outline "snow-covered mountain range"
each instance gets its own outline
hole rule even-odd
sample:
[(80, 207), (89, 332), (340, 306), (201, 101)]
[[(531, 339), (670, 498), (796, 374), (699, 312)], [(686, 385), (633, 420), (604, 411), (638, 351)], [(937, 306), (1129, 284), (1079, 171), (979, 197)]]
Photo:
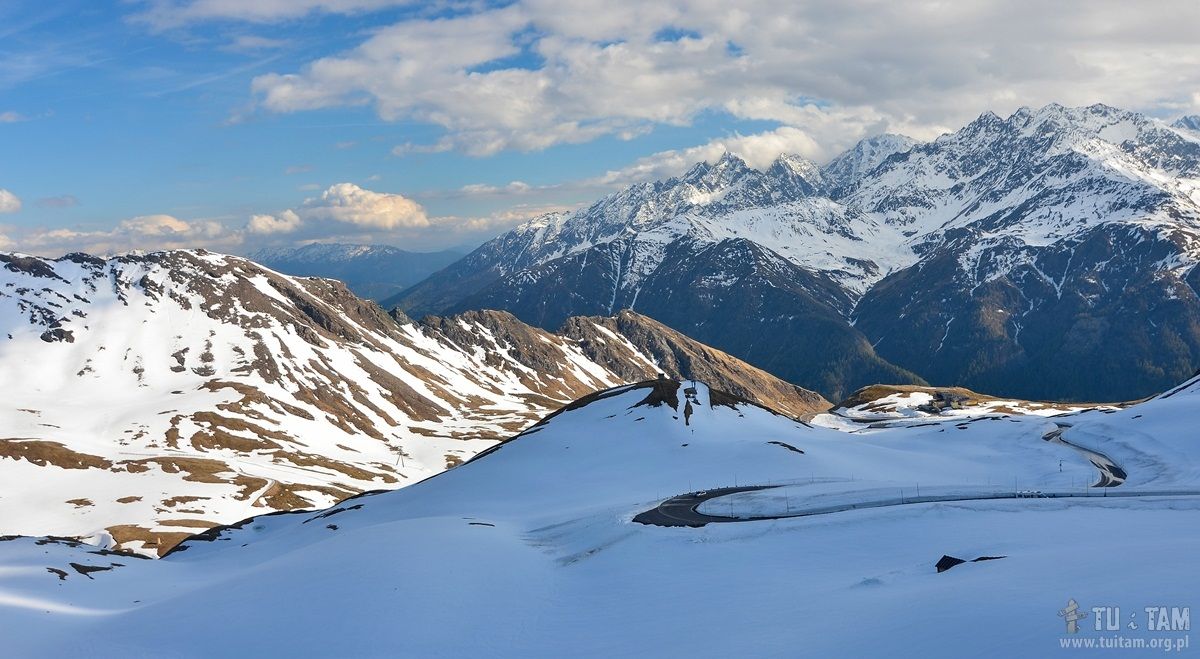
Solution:
[(312, 243), (298, 247), (284, 247), (264, 248), (249, 254), (250, 259), (277, 271), (294, 276), (312, 276), (336, 279), (342, 282), (359, 297), (378, 300), (394, 295), (462, 257), (462, 252), (450, 250), (435, 252), (413, 252), (386, 245), (371, 245), (328, 243)]
[[(25, 657), (93, 655), (412, 656), (877, 656), (902, 651), (921, 657), (1052, 656), (1068, 641), (1112, 636), (1084, 624), (1069, 634), (1059, 611), (1068, 606), (1119, 606), (1139, 623), (1121, 633), (1184, 649), (1191, 625), (1147, 627), (1144, 606), (1189, 607), (1200, 590), (1200, 567), (1194, 547), (1200, 540), (1200, 446), (1194, 441), (1200, 386), (1195, 380), (1126, 410), (1091, 410), (1052, 417), (997, 412), (904, 416), (862, 422), (834, 413), (806, 425), (699, 383), (661, 380), (611, 389), (585, 397), (506, 443), (455, 469), (402, 490), (355, 497), (327, 510), (260, 516), (189, 539), (162, 560), (143, 560), (53, 539), (7, 538), (0, 541), (0, 628), (6, 652)], [(220, 632), (195, 641), (196, 629)]]
[(247, 260), (200, 251), (172, 251), (103, 259), (75, 253), (56, 260), (0, 253), (0, 440), (0, 532), (90, 537), (143, 552), (162, 551), (192, 532), (264, 511), (325, 506), (365, 490), (401, 487), (460, 463), (570, 401), (598, 389), (658, 376), (705, 377), (732, 391), (803, 418), (829, 406), (820, 398), (632, 312), (609, 318), (571, 318), (557, 335), (527, 326), (504, 312), (477, 312), (416, 322), (353, 296), (340, 281), (285, 276)]
[(576, 212), (539, 217), (482, 246), (459, 262), (386, 302), (417, 314), (482, 308), (504, 308), (529, 323), (554, 328), (567, 316), (634, 309), (788, 379), (836, 398), (876, 381), (958, 384), (1009, 396), (1114, 400), (1144, 396), (1192, 374), (1200, 364), (1200, 275), (1194, 267), (1200, 257), (1200, 137), (1184, 118), (1173, 125), (1101, 104), (1079, 109), (1052, 105), (1035, 110), (1024, 108), (1004, 119), (988, 112), (964, 128), (925, 144), (890, 135), (869, 138), (824, 167), (787, 154), (761, 172), (728, 153), (714, 164), (700, 163), (680, 177), (632, 186)]

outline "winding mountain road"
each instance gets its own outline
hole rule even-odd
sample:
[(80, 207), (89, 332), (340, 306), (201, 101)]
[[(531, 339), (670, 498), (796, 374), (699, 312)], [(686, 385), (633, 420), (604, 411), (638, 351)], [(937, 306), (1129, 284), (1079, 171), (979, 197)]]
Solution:
[(642, 524), (669, 527), (702, 527), (710, 523), (750, 522), (822, 515), (854, 510), (942, 502), (952, 502), (1039, 498), (1170, 497), (1187, 496), (1200, 496), (1200, 490), (1112, 490), (1125, 482), (1128, 474), (1108, 456), (1072, 443), (1062, 438), (1062, 434), (1069, 426), (1060, 423), (1058, 428), (1043, 435), (1044, 440), (1064, 444), (1084, 455), (1100, 472), (1099, 480), (1088, 490), (1039, 492), (1022, 491), (994, 493), (935, 495), (889, 498), (789, 510), (783, 514), (731, 516), (712, 515), (700, 512), (699, 507), (707, 501), (739, 493), (788, 487), (784, 485), (765, 485), (718, 488), (682, 494), (663, 501), (653, 508), (635, 515), (633, 521)]
[(1200, 496), (1200, 490), (1124, 491), (1078, 492), (1040, 492), (1035, 495), (1019, 492), (970, 495), (940, 495), (907, 497), (873, 500), (795, 510), (782, 514), (737, 516), (717, 516), (699, 512), (698, 507), (706, 501), (740, 492), (771, 489), (785, 486), (749, 486), (751, 487), (724, 488), (685, 494), (667, 499), (654, 508), (640, 513), (632, 520), (642, 524), (669, 527), (701, 527), (711, 523), (752, 522), (822, 515), (854, 510), (943, 502), (979, 501), (1008, 499), (1091, 498), (1118, 498)]

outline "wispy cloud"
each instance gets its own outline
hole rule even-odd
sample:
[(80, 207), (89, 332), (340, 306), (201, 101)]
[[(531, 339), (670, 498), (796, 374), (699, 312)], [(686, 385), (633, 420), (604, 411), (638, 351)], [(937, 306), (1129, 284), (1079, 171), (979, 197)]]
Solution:
[(167, 88), (149, 92), (149, 96), (161, 96), (178, 93), (207, 85), (260, 69), (283, 56), (276, 54), (221, 71), (200, 76), (183, 83)]
[(288, 46), (291, 42), (286, 39), (280, 39), (248, 34), (242, 34), (234, 37), (226, 44), (221, 47), (223, 51), (238, 53), (252, 53), (267, 50), (275, 50)]
[(35, 205), (42, 208), (71, 208), (79, 205), (79, 200), (73, 195), (67, 194), (56, 196), (39, 198), (35, 201)]
[(256, 23), (269, 23), (300, 18), (314, 13), (353, 14), (371, 12), (391, 7), (414, 4), (417, 0), (255, 0), (251, 2), (223, 0), (141, 0), (142, 9), (132, 16), (132, 20), (149, 26), (157, 30), (166, 30), (200, 22), (213, 21), (244, 21)]

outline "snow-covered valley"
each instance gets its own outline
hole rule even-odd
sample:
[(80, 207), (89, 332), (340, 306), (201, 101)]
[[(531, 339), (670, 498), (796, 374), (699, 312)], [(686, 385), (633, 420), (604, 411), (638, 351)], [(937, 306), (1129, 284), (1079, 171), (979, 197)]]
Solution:
[[(185, 542), (162, 560), (100, 554), (88, 546), (18, 537), (0, 543), (0, 625), (9, 651), (23, 657), (121, 653), (130, 656), (286, 655), (389, 656), (614, 656), (780, 656), (881, 655), (896, 647), (927, 657), (1050, 655), (1067, 639), (1059, 612), (1073, 598), (1083, 606), (1118, 605), (1140, 616), (1144, 606), (1189, 606), (1199, 588), (1197, 496), (1106, 497), (1103, 492), (1200, 490), (1200, 450), (1195, 441), (1200, 379), (1158, 397), (1123, 409), (1093, 409), (1050, 416), (983, 411), (895, 417), (891, 422), (856, 421), (837, 412), (804, 424), (691, 381), (651, 381), (588, 396), (469, 463), (399, 491), (358, 496), (326, 511), (265, 515)], [(1087, 490), (1100, 476), (1087, 456), (1064, 441), (1109, 456), (1129, 477), (1116, 487), (1092, 488), (1092, 496), (922, 503), (771, 520), (672, 527), (638, 524), (633, 517), (676, 495), (727, 486), (787, 484), (789, 506), (801, 507), (906, 489), (989, 488), (1033, 492)], [(701, 512), (739, 517), (754, 501), (712, 498)], [(1143, 629), (1133, 635), (1182, 642), (1187, 633)], [(934, 566), (945, 554), (968, 561), (940, 574)], [(1074, 639), (1098, 637), (1088, 622)]]

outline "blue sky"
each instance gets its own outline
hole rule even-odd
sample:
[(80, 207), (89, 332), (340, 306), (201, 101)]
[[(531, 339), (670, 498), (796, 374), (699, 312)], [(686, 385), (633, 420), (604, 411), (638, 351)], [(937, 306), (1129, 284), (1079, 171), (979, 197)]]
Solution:
[(0, 247), (53, 255), (76, 249), (104, 252), (185, 245), (245, 253), (259, 246), (325, 240), (384, 242), (418, 250), (474, 244), (532, 215), (576, 206), (628, 183), (677, 173), (691, 163), (731, 149), (759, 166), (785, 150), (823, 161), (868, 134), (894, 130), (927, 140), (988, 110), (1007, 113), (1022, 105), (1108, 103), (1167, 118), (1200, 110), (1200, 57), (1191, 28), (1199, 18), (1195, 2), (1159, 3), (1151, 10), (1116, 2), (1062, 3), (1050, 9), (1031, 3), (803, 3), (761, 1), (736, 4), (698, 1), (574, 3), (531, 0), (500, 4), (387, 0), (64, 0), (56, 3), (0, 0), (0, 201)]

